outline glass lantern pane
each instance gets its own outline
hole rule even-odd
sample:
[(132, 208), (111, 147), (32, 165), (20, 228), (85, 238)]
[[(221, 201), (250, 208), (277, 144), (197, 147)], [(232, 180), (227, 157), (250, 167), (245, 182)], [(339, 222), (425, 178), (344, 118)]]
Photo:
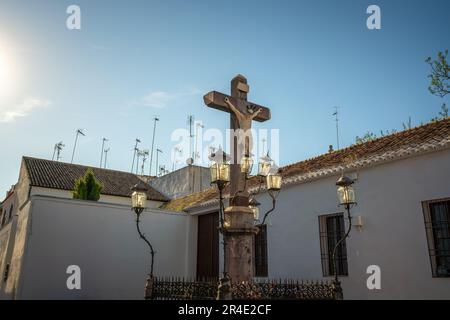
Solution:
[(250, 174), (252, 170), (253, 162), (252, 158), (248, 157), (243, 157), (241, 160), (241, 172), (244, 173)]
[(255, 206), (252, 206), (250, 207), (253, 212), (254, 218), (254, 220), (259, 220), (259, 208)]
[(337, 190), (339, 202), (341, 204), (350, 204), (355, 203), (356, 199), (355, 198), (355, 194), (354, 189), (350, 186), (346, 187), (342, 186), (339, 186)]
[(217, 163), (213, 163), (210, 168), (211, 178), (211, 182), (214, 183), (218, 180), (218, 165)]
[(229, 182), (230, 178), (230, 173), (229, 164), (225, 163), (221, 163), (219, 169), (219, 180), (223, 181), (224, 182)]
[(133, 208), (145, 208), (146, 206), (146, 200), (147, 198), (146, 193), (137, 191), (134, 191), (132, 194), (132, 204)]
[(348, 203), (355, 203), (356, 201), (355, 194), (354, 190), (352, 186), (348, 186), (350, 187), (347, 187), (347, 195)]
[(144, 208), (146, 207), (147, 196), (146, 193), (142, 192), (143, 193), (140, 193), (139, 199), (139, 203), (143, 209)]
[(270, 190), (274, 190), (276, 191), (281, 189), (281, 182), (282, 180), (281, 175), (268, 175), (267, 178), (267, 188)]
[(137, 193), (135, 190), (132, 194), (132, 198), (131, 196), (132, 202), (132, 207), (135, 208), (137, 204), (138, 200), (137, 199)]
[(268, 162), (261, 162), (259, 163), (259, 167), (258, 174), (261, 176), (267, 176), (270, 170), (271, 166), (272, 165)]

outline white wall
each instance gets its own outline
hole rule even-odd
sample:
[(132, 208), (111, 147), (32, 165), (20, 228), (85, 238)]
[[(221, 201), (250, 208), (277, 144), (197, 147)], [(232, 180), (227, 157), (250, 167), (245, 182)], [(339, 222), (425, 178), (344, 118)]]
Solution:
[[(359, 171), (356, 187), (358, 206), (352, 210), (352, 216), (362, 215), (364, 226), (360, 233), (354, 228), (347, 242), (348, 264), (349, 277), (343, 277), (344, 297), (350, 299), (450, 299), (450, 278), (432, 278), (421, 201), (450, 197), (450, 149), (422, 156), (384, 164)], [(278, 198), (277, 207), (269, 221), (268, 234), (269, 276), (274, 278), (283, 277), (310, 279), (322, 279), (319, 234), (318, 215), (343, 211), (337, 205), (335, 182), (339, 176), (335, 176), (283, 189)], [(368, 290), (366, 286), (366, 267), (373, 264), (381, 266), (381, 290)], [(261, 208), (262, 213), (271, 206), (268, 195), (262, 195), (257, 199), (262, 203)]]
[[(150, 264), (150, 254), (147, 246), (138, 236), (135, 223), (135, 216), (128, 206), (124, 206), (69, 199), (60, 199), (33, 195), (31, 199), (32, 207), (29, 219), (27, 245), (17, 298), (25, 299), (142, 299), (146, 279)], [(196, 238), (196, 231), (191, 217), (185, 214), (152, 209), (144, 212), (141, 217), (141, 229), (148, 237), (155, 249), (155, 276), (195, 276), (195, 255), (189, 251), (197, 246), (188, 242)], [(68, 276), (65, 269), (70, 265), (78, 265), (81, 269), (81, 290), (67, 290), (66, 283)]]
[[(61, 198), (72, 199), (73, 197), (72, 191), (66, 190), (48, 188), (32, 186), (34, 187), (31, 187), (30, 196), (37, 195), (42, 195), (56, 197)], [(114, 196), (101, 194), (100, 197), (99, 202), (103, 202), (106, 203), (123, 205), (127, 206), (131, 205), (131, 197), (126, 197)], [(157, 208), (164, 202), (156, 201), (152, 201), (150, 199), (147, 203), (147, 208)]]
[(198, 192), (206, 189), (210, 187), (210, 172), (209, 168), (191, 165), (193, 166), (186, 166), (150, 181), (150, 185), (167, 197), (171, 199), (181, 197), (188, 194)]

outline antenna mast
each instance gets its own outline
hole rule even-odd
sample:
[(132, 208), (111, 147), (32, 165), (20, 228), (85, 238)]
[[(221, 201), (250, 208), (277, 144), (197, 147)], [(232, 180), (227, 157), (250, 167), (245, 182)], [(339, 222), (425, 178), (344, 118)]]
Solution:
[(336, 134), (337, 146), (337, 150), (341, 149), (340, 148), (339, 137), (339, 123), (338, 110), (340, 107), (338, 106), (336, 106), (334, 107), (335, 111), (333, 114), (334, 117), (335, 115), (336, 129)]
[(140, 150), (138, 156), (141, 156), (142, 158), (141, 173), (142, 177), (144, 175), (144, 171), (145, 163), (149, 154), (149, 150)]
[(106, 169), (107, 163), (107, 159), (108, 153), (110, 150), (110, 148), (108, 148), (104, 150), (105, 156), (104, 164), (104, 168)]
[(173, 151), (172, 171), (175, 171), (176, 167), (177, 169), (177, 164), (180, 162), (179, 157), (181, 157), (182, 153), (182, 148), (179, 146), (175, 146), (173, 150)]
[(76, 148), (78, 137), (80, 135), (85, 136), (85, 132), (84, 134), (83, 129), (78, 129), (77, 128), (76, 135), (73, 151), (71, 161), (72, 164), (73, 162), (74, 156)]
[(53, 155), (52, 158), (53, 161), (56, 153), (56, 161), (60, 161), (58, 160), (62, 157), (60, 157), (60, 152), (61, 152), (63, 147), (65, 147), (65, 146), (62, 141), (61, 141), (56, 144), (55, 143)]
[(152, 163), (154, 150), (154, 144), (155, 138), (156, 124), (160, 119), (155, 115), (153, 119), (154, 121), (153, 131), (152, 142), (151, 150), (150, 155), (150, 161), (149, 176), (151, 176)]
[(158, 165), (159, 159), (159, 153), (162, 153), (162, 150), (158, 148), (156, 150), (156, 169), (155, 176), (159, 176), (158, 170), (159, 171)]
[(134, 164), (136, 155), (139, 150), (138, 148), (138, 144), (141, 142), (140, 139), (136, 138), (135, 141), (135, 145), (134, 149), (132, 165), (131, 172), (132, 174), (134, 169)]
[(103, 160), (104, 148), (104, 146), (105, 142), (109, 140), (103, 137), (102, 140), (102, 148), (101, 153), (100, 168), (102, 167)]
[(194, 160), (194, 165), (196, 162), (195, 160), (200, 158), (200, 155), (198, 151), (198, 132), (199, 128), (203, 129), (204, 128), (204, 124), (203, 126), (202, 122), (197, 122), (196, 125), (195, 143)]
[(189, 126), (189, 135), (190, 139), (189, 152), (190, 159), (188, 159), (188, 163), (191, 164), (193, 163), (194, 159), (193, 148), (192, 143), (193, 145), (193, 138), (194, 136), (193, 131), (194, 117), (193, 115), (189, 115), (187, 121), (187, 122)]

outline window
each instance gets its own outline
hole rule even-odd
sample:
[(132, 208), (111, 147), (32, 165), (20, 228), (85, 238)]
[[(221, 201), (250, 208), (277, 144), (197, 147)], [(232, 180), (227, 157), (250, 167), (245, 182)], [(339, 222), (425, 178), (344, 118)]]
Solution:
[(450, 277), (450, 199), (442, 200), (427, 201), (422, 203), (429, 251), (433, 277)]
[[(323, 274), (325, 276), (330, 276), (334, 275), (334, 270), (333, 251), (338, 241), (344, 237), (345, 233), (345, 226), (343, 213), (336, 213), (338, 214), (323, 215), (319, 216), (319, 228), (320, 240), (321, 258)], [(336, 253), (337, 267), (337, 271), (338, 275), (348, 275), (346, 242), (344, 240), (338, 248)]]
[(257, 228), (259, 229), (257, 233), (254, 238), (255, 268), (255, 277), (268, 277), (268, 265), (267, 242), (267, 225), (263, 225), (258, 225)]

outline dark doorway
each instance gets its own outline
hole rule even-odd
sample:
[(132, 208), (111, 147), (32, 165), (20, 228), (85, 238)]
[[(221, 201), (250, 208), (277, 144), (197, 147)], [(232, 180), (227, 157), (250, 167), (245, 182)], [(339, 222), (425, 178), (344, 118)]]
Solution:
[(198, 216), (198, 231), (197, 254), (197, 278), (204, 278), (219, 277), (219, 243), (218, 220), (218, 212)]

